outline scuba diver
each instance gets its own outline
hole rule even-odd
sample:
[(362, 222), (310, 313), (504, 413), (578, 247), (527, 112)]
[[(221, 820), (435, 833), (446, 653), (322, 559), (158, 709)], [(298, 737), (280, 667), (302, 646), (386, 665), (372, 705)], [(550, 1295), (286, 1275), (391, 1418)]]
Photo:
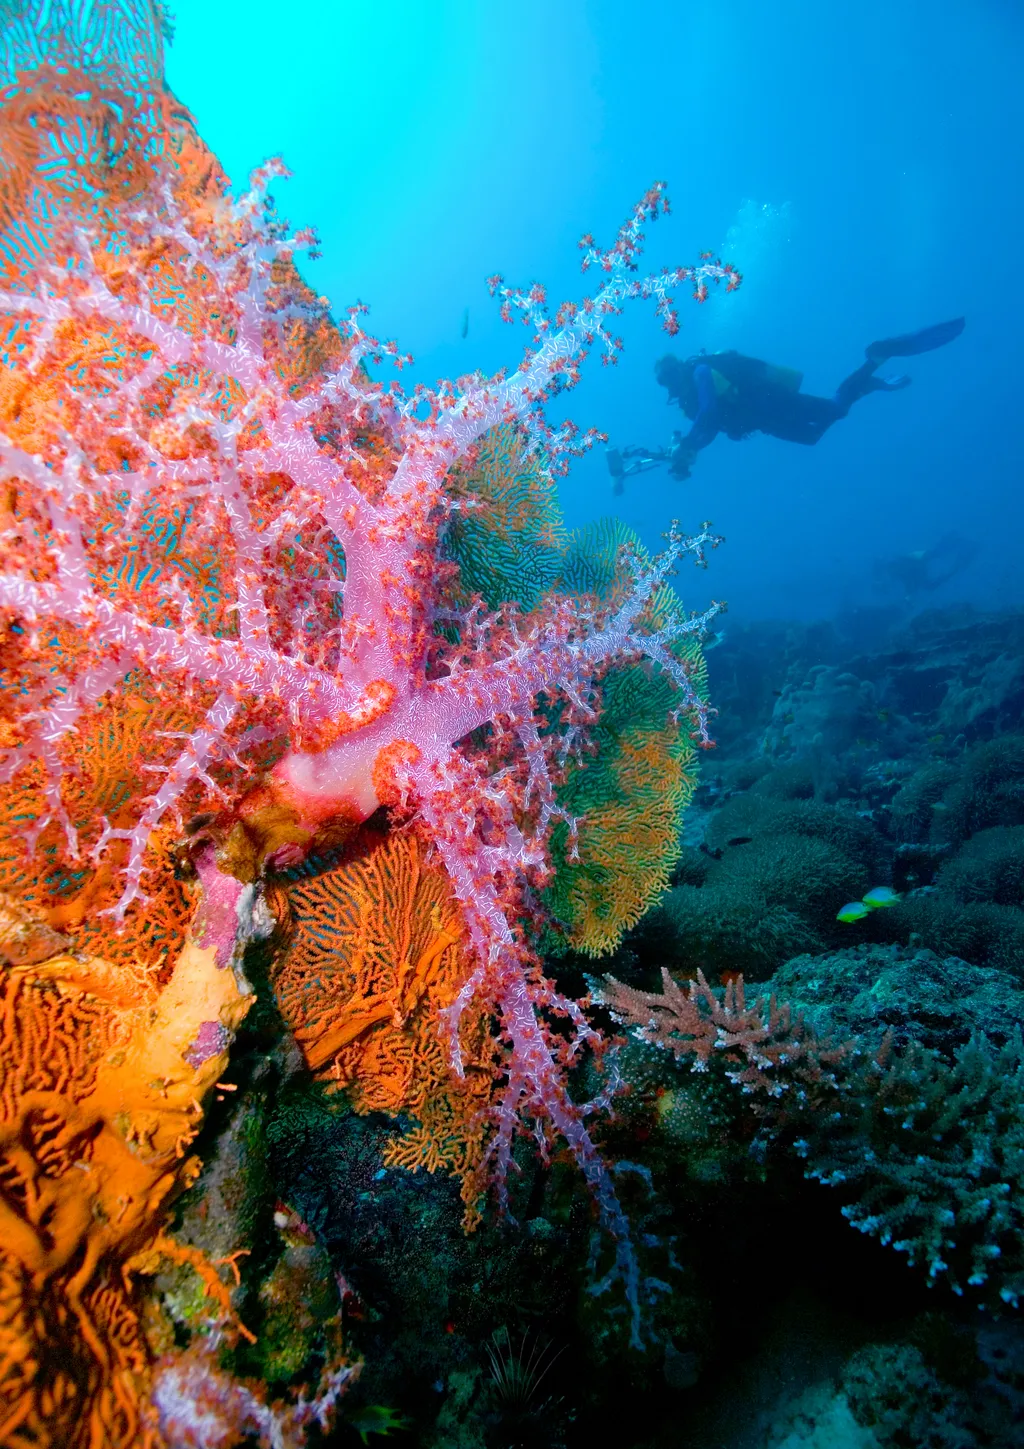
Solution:
[(882, 592), (902, 594), (905, 602), (914, 603), (925, 594), (938, 590), (964, 570), (973, 560), (979, 551), (979, 545), (974, 541), (955, 534), (947, 534), (929, 548), (878, 560), (872, 565), (872, 580), (876, 589)]
[(877, 369), (892, 358), (914, 356), (943, 347), (962, 333), (966, 319), (960, 317), (905, 335), (873, 342), (865, 349), (865, 362), (843, 381), (831, 399), (801, 393), (802, 373), (729, 351), (699, 355), (683, 360), (668, 354), (655, 365), (656, 380), (693, 423), (688, 433), (675, 432), (669, 448), (652, 450), (635, 447), (608, 450), (607, 461), (616, 493), (622, 493), (625, 477), (667, 464), (674, 477), (687, 479), (697, 454), (721, 432), (738, 441), (757, 431), (805, 445), (814, 445), (835, 422), (846, 416), (854, 403), (869, 393), (898, 391), (910, 384), (909, 376), (877, 377)]

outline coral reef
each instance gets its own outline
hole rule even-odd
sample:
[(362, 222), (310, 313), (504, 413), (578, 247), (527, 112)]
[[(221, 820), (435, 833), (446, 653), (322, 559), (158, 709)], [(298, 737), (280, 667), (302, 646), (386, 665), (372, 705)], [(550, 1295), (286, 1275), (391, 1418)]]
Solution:
[[(808, 1449), (828, 1445), (867, 1449), (1009, 1449), (1018, 1441), (1020, 1424), (1005, 1399), (1013, 1394), (1012, 1375), (992, 1350), (1001, 1333), (973, 1333), (934, 1314), (920, 1314), (902, 1336), (871, 1340), (844, 1354), (828, 1377), (815, 1379), (800, 1394), (786, 1393), (770, 1404), (763, 1433), (747, 1441), (765, 1449)], [(1015, 1336), (1011, 1331), (1005, 1346), (1015, 1348)]]
[(705, 1073), (713, 1059), (721, 1063), (728, 1080), (754, 1099), (759, 1110), (790, 1093), (799, 1105), (771, 1106), (772, 1115), (812, 1112), (831, 1105), (837, 1086), (835, 1069), (847, 1052), (846, 1046), (831, 1046), (821, 1041), (773, 995), (747, 1006), (742, 977), (729, 982), (721, 998), (711, 989), (700, 971), (685, 990), (663, 969), (661, 993), (641, 991), (609, 976), (596, 988), (596, 998), (620, 1023), (634, 1028), (637, 1040), (672, 1053), (676, 1060), (692, 1059), (691, 1070)]
[(1024, 901), (1024, 825), (1012, 826), (994, 826), (971, 836), (954, 858), (939, 869), (936, 880), (938, 887), (965, 902), (981, 901), (1014, 907)]
[[(711, 1063), (749, 1098), (764, 1132), (788, 1142), (804, 1163), (807, 1176), (836, 1188), (847, 1199), (842, 1213), (858, 1230), (877, 1237), (927, 1269), (929, 1281), (944, 1278), (957, 1296), (970, 1288), (1016, 1308), (1024, 1286), (1024, 1225), (1018, 1204), (1024, 1200), (1021, 1100), (1024, 1095), (1024, 1047), (1019, 1026), (1024, 999), (1007, 977), (930, 955), (867, 950), (840, 957), (834, 999), (830, 958), (802, 958), (781, 971), (771, 983), (773, 994), (747, 1007), (741, 981), (731, 982), (720, 998), (700, 975), (684, 990), (664, 970), (662, 993), (644, 992), (609, 977), (596, 988), (597, 998), (642, 1041), (692, 1061), (692, 1070), (707, 1072)], [(967, 1026), (956, 1035), (930, 1020), (929, 1004), (954, 981), (966, 984)], [(891, 1026), (902, 1016), (935, 1030), (944, 1052), (916, 1030), (905, 1029), (902, 1049), (894, 1050)], [(933, 985), (899, 996), (892, 987), (907, 976), (931, 971)], [(794, 1007), (811, 1001), (813, 1026), (776, 1002), (782, 990)]]
[[(500, 1197), (521, 1110), (570, 1142), (619, 1245), (628, 1240), (608, 1177), (562, 1081), (561, 1064), (597, 1040), (579, 1008), (544, 980), (517, 923), (550, 877), (549, 834), (558, 820), (575, 829), (556, 791), (600, 710), (600, 675), (646, 656), (665, 677), (673, 730), (706, 743), (706, 716), (693, 649), (711, 614), (689, 616), (663, 587), (672, 563), (688, 553), (700, 559), (711, 535), (675, 539), (657, 562), (621, 547), (601, 598), (553, 590), (528, 614), (511, 602), (490, 613), (479, 599), (461, 608), (456, 570), (440, 563), (445, 526), (460, 500), (446, 488), (449, 469), (493, 429), (516, 417), (534, 449), (544, 436), (539, 406), (549, 391), (574, 380), (577, 355), (592, 343), (616, 349), (603, 320), (627, 298), (652, 296), (671, 325), (670, 282), (733, 275), (715, 263), (639, 281), (631, 273), (644, 221), (663, 205), (657, 187), (634, 213), (610, 252), (584, 251), (606, 278), (597, 297), (548, 319), (540, 293), (520, 294), (494, 281), (504, 309), (533, 321), (538, 344), (517, 374), (490, 384), (478, 379), (408, 400), (369, 381), (362, 361), (377, 354), (354, 312), (340, 337), (294, 271), (293, 254), (312, 238), (290, 235), (266, 208), (267, 168), (236, 207), (181, 114), (174, 114), (168, 168), (142, 202), (117, 209), (117, 245), (88, 219), (53, 235), (54, 254), (76, 259), (72, 270), (40, 266), (33, 291), (18, 284), (0, 299), (20, 340), (3, 378), (10, 396), (0, 454), (11, 497), (0, 602), (25, 635), (18, 689), (38, 707), (15, 720), (16, 741), (2, 767), (9, 776), (35, 761), (68, 857), (79, 849), (64, 797), (70, 732), (99, 702), (123, 712), (125, 688), (140, 675), (155, 693), (171, 690), (190, 722), (161, 734), (163, 784), (104, 821), (92, 858), (113, 867), (121, 890), (111, 907), (120, 921), (145, 891), (145, 877), (161, 834), (191, 815), (191, 852), (213, 845), (219, 869), (246, 881), (312, 850), (331, 850), (380, 807), (415, 816), (451, 879), (474, 968), (443, 1013), (452, 1067), (464, 1075), (459, 1024), (474, 1001), (499, 1014), (510, 1055), (488, 1149)], [(41, 620), (63, 631), (56, 667), (38, 629)], [(571, 1043), (549, 1032), (549, 1013), (574, 1022)], [(549, 460), (570, 443), (548, 436)], [(31, 408), (15, 404), (31, 377)]]
[(803, 952), (820, 950), (843, 939), (835, 918), (837, 906), (862, 894), (871, 885), (879, 851), (873, 829), (848, 807), (811, 800), (778, 798), (775, 770), (743, 793), (735, 794), (709, 817), (701, 850), (689, 849), (675, 875), (673, 888), (635, 933), (634, 943), (687, 972), (699, 967), (709, 974), (742, 971), (749, 979), (762, 980), (787, 958)]
[[(0, 34), (0, 1440), (14, 1449), (277, 1445), (411, 1430), (424, 1446), (585, 1443), (785, 1443), (1011, 1445), (1021, 1426), (1014, 1313), (1024, 1287), (1024, 992), (1020, 619), (930, 614), (884, 636), (864, 623), (742, 625), (710, 642), (722, 747), (699, 781), (696, 752), (710, 744), (705, 634), (718, 606), (691, 614), (669, 583), (718, 542), (707, 523), (654, 558), (617, 522), (568, 531), (557, 508), (558, 473), (592, 439), (544, 421), (545, 403), (575, 382), (585, 353), (617, 354), (611, 321), (628, 300), (649, 300), (673, 332), (672, 289), (740, 280), (713, 258), (647, 277), (638, 269), (644, 228), (667, 209), (660, 184), (643, 197), (606, 251), (582, 241), (594, 295), (549, 313), (543, 291), (490, 282), (505, 317), (526, 322), (533, 337), (518, 369), (404, 391), (378, 374), (406, 359), (368, 335), (360, 307), (337, 320), (297, 270), (316, 238), (288, 227), (269, 198), (273, 161), (237, 196), (162, 81), (161, 10), (134, 0), (29, 2)], [(856, 1306), (773, 1419), (735, 1425), (744, 1358), (754, 1361), (787, 1294), (807, 1291)], [(700, 1415), (725, 1396), (728, 1435)], [(842, 913), (872, 890), (890, 909)], [(615, 973), (585, 990), (594, 957)]]
[(955, 1294), (992, 1285), (999, 1301), (1015, 1305), (1024, 1285), (1024, 1224), (1018, 1215), (1022, 1094), (1024, 1090), (1024, 995), (1011, 976), (925, 951), (876, 948), (792, 961), (773, 977), (773, 988), (801, 1007), (818, 1032), (850, 1034), (858, 1043), (860, 1061), (850, 1075), (851, 1103), (828, 1124), (818, 1126), (799, 1147), (811, 1175), (852, 1197), (843, 1214), (863, 1232), (874, 1234), (927, 1267), (930, 1277), (947, 1276)]
[(1024, 1288), (1024, 1233), (1017, 1206), (1024, 1183), (1019, 1166), (1022, 1159), (1021, 1094), (1024, 1089), (1024, 1047), (1019, 1034), (1007, 1045), (996, 1050), (979, 1038), (958, 1049), (951, 1064), (919, 1047), (890, 1061), (885, 1052), (859, 1075), (856, 1085), (859, 1111), (800, 1148), (807, 1155), (809, 1175), (854, 1199), (842, 1209), (853, 1226), (908, 1255), (909, 1263), (926, 1267), (930, 1280), (945, 1276), (956, 1295), (968, 1288), (993, 1289), (998, 1301), (1016, 1307)]
[[(199, 1170), (187, 1152), (251, 994), (229, 966), (248, 936), (268, 930), (271, 898), (294, 933), (273, 985), (309, 1068), (348, 1088), (358, 1106), (411, 1114), (416, 1124), (391, 1145), (389, 1161), (458, 1171), (472, 1221), (487, 1173), (504, 1206), (517, 1135), (530, 1132), (544, 1155), (560, 1140), (583, 1172), (614, 1260), (601, 1285), (622, 1279), (639, 1345), (640, 1272), (626, 1216), (586, 1121), (614, 1091), (614, 1077), (586, 1104), (569, 1094), (568, 1070), (602, 1040), (581, 1006), (544, 976), (535, 944), (546, 929), (594, 951), (610, 949), (661, 888), (675, 856), (680, 813), (692, 786), (692, 746), (709, 744), (699, 641), (716, 608), (688, 613), (666, 584), (675, 564), (717, 544), (707, 525), (654, 560), (614, 529), (599, 559), (560, 529), (551, 479), (577, 445), (572, 425), (546, 426), (544, 401), (574, 383), (587, 350), (618, 351), (608, 323), (628, 299), (651, 299), (669, 331), (678, 328), (670, 289), (740, 280), (714, 259), (644, 277), (637, 268), (644, 226), (668, 208), (659, 183), (641, 199), (607, 252), (585, 237), (582, 264), (601, 278), (595, 295), (549, 315), (541, 288), (522, 292), (490, 279), (504, 315), (532, 325), (534, 342), (517, 371), (410, 393), (372, 381), (366, 363), (405, 359), (365, 334), (358, 306), (340, 327), (297, 273), (295, 255), (316, 252), (313, 233), (291, 233), (266, 193), (281, 164), (264, 166), (239, 200), (163, 83), (158, 9), (67, 3), (26, 6), (3, 40), (0, 330), (0, 609), (4, 651), (0, 724), (0, 881), (6, 978), (3, 1212), (8, 1230), (3, 1434), (50, 1442), (230, 1442), (240, 1434), (298, 1443), (310, 1421), (326, 1425), (353, 1369), (328, 1355), (319, 1390), (268, 1406), (261, 1386), (217, 1359), (230, 1336), (173, 1348), (161, 1318), (144, 1344), (128, 1274), (175, 1260), (196, 1272), (227, 1315), (230, 1293), (200, 1248), (163, 1233), (163, 1207)], [(262, 1284), (267, 1332), (298, 1270), (286, 1253)], [(592, 820), (576, 822), (570, 774), (594, 766)], [(264, 893), (263, 878), (297, 873), (290, 892)], [(553, 920), (542, 896), (552, 885), (566, 918)]]
[(893, 797), (888, 813), (893, 833), (901, 843), (896, 857), (907, 862), (912, 889), (886, 926), (904, 941), (911, 937), (941, 954), (954, 954), (1024, 976), (1024, 912), (1020, 888), (1022, 881), (1018, 835), (1024, 820), (1024, 742), (1019, 734), (1003, 734), (948, 757), (919, 766)]

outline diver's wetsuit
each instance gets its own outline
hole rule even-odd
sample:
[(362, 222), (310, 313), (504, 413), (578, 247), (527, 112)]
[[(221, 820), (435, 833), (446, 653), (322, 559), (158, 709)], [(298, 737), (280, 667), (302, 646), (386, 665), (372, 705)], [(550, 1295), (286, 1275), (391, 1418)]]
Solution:
[(802, 374), (730, 351), (697, 357), (684, 362), (672, 357), (663, 358), (656, 367), (657, 378), (694, 424), (677, 446), (673, 472), (686, 477), (692, 457), (722, 432), (736, 441), (759, 431), (784, 440), (809, 445), (815, 444), (833, 423), (846, 416), (852, 404), (872, 391), (895, 391), (909, 384), (909, 378), (885, 379), (874, 376), (878, 366), (893, 357), (915, 355), (938, 348), (953, 340), (964, 329), (963, 317), (906, 335), (873, 343), (866, 349), (866, 361), (841, 383), (832, 399), (801, 393)]

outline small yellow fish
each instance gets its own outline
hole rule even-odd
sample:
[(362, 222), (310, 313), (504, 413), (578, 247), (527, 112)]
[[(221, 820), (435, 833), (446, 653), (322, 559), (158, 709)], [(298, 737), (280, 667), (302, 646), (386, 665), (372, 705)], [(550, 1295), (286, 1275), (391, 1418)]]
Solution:
[(851, 923), (862, 919), (870, 914), (870, 907), (859, 901), (847, 903), (837, 914), (836, 919), (846, 923)]

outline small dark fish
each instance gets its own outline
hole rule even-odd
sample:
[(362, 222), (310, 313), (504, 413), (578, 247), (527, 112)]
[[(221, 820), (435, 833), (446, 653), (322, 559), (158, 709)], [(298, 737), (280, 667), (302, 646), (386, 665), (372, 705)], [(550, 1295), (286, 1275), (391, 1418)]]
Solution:
[(740, 835), (730, 838), (727, 842), (727, 846), (737, 846), (752, 842), (753, 837), (746, 835)]
[(467, 339), (469, 326), (469, 310), (467, 306), (463, 311), (460, 330), (460, 335), (463, 340)]

